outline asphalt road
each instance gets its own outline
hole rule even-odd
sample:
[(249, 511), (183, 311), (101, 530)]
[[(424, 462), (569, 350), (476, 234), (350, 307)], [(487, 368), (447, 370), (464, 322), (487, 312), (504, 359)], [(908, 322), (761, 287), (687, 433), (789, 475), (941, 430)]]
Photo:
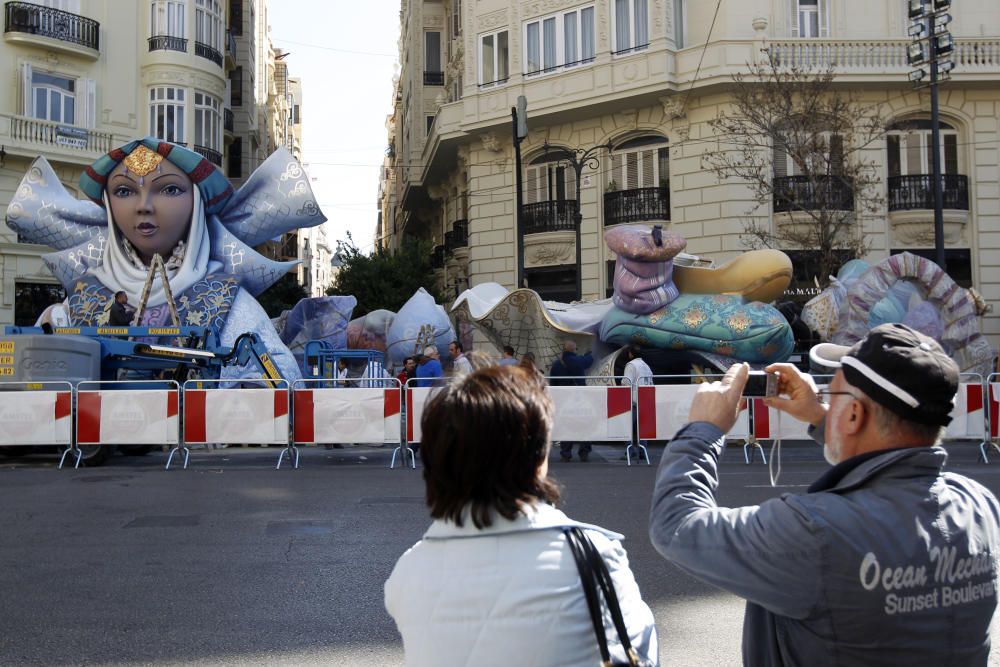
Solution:
[[(251, 448), (193, 452), (190, 469), (164, 471), (165, 454), (157, 452), (142, 458), (116, 456), (104, 468), (56, 470), (53, 455), (0, 461), (0, 665), (402, 665), (402, 642), (382, 604), (382, 586), (398, 556), (419, 538), (430, 522), (423, 504), (420, 470), (387, 470), (388, 452), (380, 449), (305, 450), (300, 470), (274, 470), (278, 449)], [(658, 620), (664, 665), (739, 665), (743, 602), (678, 572), (655, 553), (645, 533), (654, 467), (624, 465), (621, 448), (598, 447), (587, 464), (552, 461), (551, 473), (564, 484), (564, 509), (574, 518), (603, 525), (627, 535), (625, 544), (642, 593)], [(764, 465), (745, 466), (739, 449), (731, 448), (723, 460), (720, 502), (729, 505), (757, 503), (778, 493), (801, 491), (826, 467), (814, 446), (785, 446), (780, 487), (771, 488)], [(951, 467), (976, 477), (996, 493), (1000, 490), (1000, 466), (976, 464), (974, 445), (952, 446)]]

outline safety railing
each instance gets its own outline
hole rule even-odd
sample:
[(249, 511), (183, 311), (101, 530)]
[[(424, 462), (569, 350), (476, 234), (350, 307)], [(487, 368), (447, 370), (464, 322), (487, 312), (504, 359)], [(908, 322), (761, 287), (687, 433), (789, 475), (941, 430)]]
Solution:
[[(71, 454), (78, 468), (88, 448), (119, 446), (172, 446), (165, 466), (169, 469), (176, 454), (183, 453), (183, 468), (188, 468), (191, 444), (242, 444), (283, 445), (275, 469), (279, 469), (286, 458), (299, 468), (299, 446), (349, 444), (395, 445), (388, 467), (394, 468), (397, 459), (415, 469), (424, 406), (446, 378), (438, 380), (439, 386), (420, 387), (421, 379), (411, 379), (403, 386), (397, 379), (360, 377), (340, 380), (325, 378), (279, 381), (277, 387), (263, 387), (263, 381), (243, 380), (255, 386), (232, 388), (233, 380), (189, 380), (181, 386), (170, 380), (85, 381), (75, 387), (69, 382), (0, 382), (0, 447), (64, 446), (60, 469)], [(632, 387), (624, 376), (565, 376), (546, 378), (551, 382), (584, 380), (606, 384), (550, 385), (549, 392), (555, 406), (552, 441), (625, 443), (626, 461), (631, 466), (633, 453), (650, 464), (646, 441), (671, 439), (687, 421), (691, 403), (699, 387), (693, 380), (710, 380), (717, 376), (655, 375), (651, 383)], [(984, 377), (963, 372), (945, 441), (977, 441), (980, 461), (987, 464), (990, 444), (1000, 453), (1000, 373)], [(765, 405), (761, 398), (748, 398), (726, 440), (743, 440), (744, 460), (749, 465), (758, 451), (767, 464), (763, 441), (808, 439), (808, 425)], [(821, 386), (830, 376), (812, 376)]]
[(74, 389), (71, 383), (66, 381), (31, 382), (5, 381), (0, 383), (0, 392), (4, 392), (0, 401), (0, 446), (9, 447), (41, 446), (50, 445), (65, 447), (60, 459), (59, 468), (63, 466), (67, 455), (74, 451), (73, 414), (73, 403)]

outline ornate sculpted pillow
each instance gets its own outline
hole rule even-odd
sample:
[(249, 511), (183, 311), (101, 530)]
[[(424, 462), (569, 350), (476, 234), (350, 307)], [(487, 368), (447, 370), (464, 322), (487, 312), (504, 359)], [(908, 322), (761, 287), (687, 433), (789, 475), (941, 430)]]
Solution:
[(745, 302), (740, 296), (681, 294), (678, 298), (663, 308), (646, 315), (631, 314), (616, 308), (611, 310), (602, 323), (600, 337), (605, 343), (623, 345), (635, 343), (641, 346), (666, 349), (693, 350), (717, 354), (753, 363), (769, 363), (786, 360), (794, 348), (793, 333), (785, 318), (772, 306), (757, 302)]

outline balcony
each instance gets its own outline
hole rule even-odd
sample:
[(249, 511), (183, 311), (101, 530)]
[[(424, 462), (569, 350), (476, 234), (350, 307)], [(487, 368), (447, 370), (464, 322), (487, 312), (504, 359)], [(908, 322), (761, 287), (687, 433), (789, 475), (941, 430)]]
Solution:
[(127, 139), (122, 136), (117, 137), (111, 133), (97, 131), (18, 115), (0, 114), (0, 140), (7, 153), (16, 153), (33, 157), (43, 152), (50, 155), (54, 154), (67, 161), (86, 164), (106, 153)]
[(213, 149), (198, 145), (195, 145), (193, 150), (214, 164), (220, 167), (222, 166), (222, 157), (221, 153)]
[(525, 235), (548, 232), (574, 230), (575, 226), (574, 220), (578, 209), (577, 200), (551, 200), (523, 205), (522, 214)]
[(843, 178), (838, 176), (817, 176), (811, 177), (800, 175), (776, 177), (773, 182), (773, 209), (775, 213), (785, 213), (795, 211), (825, 210), (838, 211), (852, 211), (854, 207), (854, 191)]
[(225, 131), (230, 133), (234, 133), (235, 122), (234, 121), (234, 112), (230, 108), (225, 108), (223, 114), (223, 126)]
[(444, 71), (424, 71), (423, 76), (423, 83), (427, 86), (444, 86)]
[[(928, 174), (889, 176), (888, 181), (888, 208), (889, 212), (925, 209), (934, 209), (933, 175)], [(969, 206), (967, 176), (954, 174), (942, 174), (942, 208), (947, 209), (969, 211)]]
[(207, 44), (196, 41), (195, 44), (195, 55), (209, 60), (220, 67), (223, 67), (223, 56), (217, 49)]
[[(799, 39), (770, 42), (766, 50), (773, 63), (782, 67), (819, 68), (834, 66), (838, 73), (885, 73), (892, 70), (905, 71), (912, 69), (907, 62), (907, 49), (911, 43), (909, 39), (887, 40), (853, 40)], [(975, 39), (956, 39), (954, 52), (951, 57), (955, 65), (953, 76), (963, 73), (994, 72), (1000, 67), (1000, 39), (993, 38)]]
[(151, 52), (159, 50), (171, 50), (181, 52), (187, 52), (187, 39), (168, 35), (157, 35), (148, 38), (148, 51)]
[(99, 37), (100, 27), (98, 22), (72, 13), (26, 2), (6, 2), (5, 7), (5, 38), (15, 41), (38, 42), (47, 47), (93, 58), (99, 57)]
[(670, 210), (669, 187), (650, 187), (635, 189), (614, 191), (605, 193), (604, 198), (604, 226), (649, 221), (670, 221)]

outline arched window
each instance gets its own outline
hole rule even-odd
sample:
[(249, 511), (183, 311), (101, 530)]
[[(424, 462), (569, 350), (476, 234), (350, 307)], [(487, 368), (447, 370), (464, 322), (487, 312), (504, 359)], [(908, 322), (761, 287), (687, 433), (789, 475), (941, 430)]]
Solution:
[(554, 148), (532, 160), (526, 170), (526, 176), (524, 186), (524, 203), (533, 203), (547, 201), (560, 201), (576, 198), (575, 174), (569, 163), (564, 159), (568, 154), (564, 149)]
[(626, 141), (614, 147), (610, 157), (610, 166), (607, 184), (613, 189), (627, 190), (651, 187), (669, 187), (669, 154), (666, 140), (663, 136), (649, 135)]
[[(912, 119), (894, 123), (889, 126), (886, 139), (888, 176), (932, 174), (932, 144), (931, 121), (924, 119)], [(940, 122), (940, 145), (942, 174), (958, 174), (958, 152), (957, 131), (948, 123)]]

